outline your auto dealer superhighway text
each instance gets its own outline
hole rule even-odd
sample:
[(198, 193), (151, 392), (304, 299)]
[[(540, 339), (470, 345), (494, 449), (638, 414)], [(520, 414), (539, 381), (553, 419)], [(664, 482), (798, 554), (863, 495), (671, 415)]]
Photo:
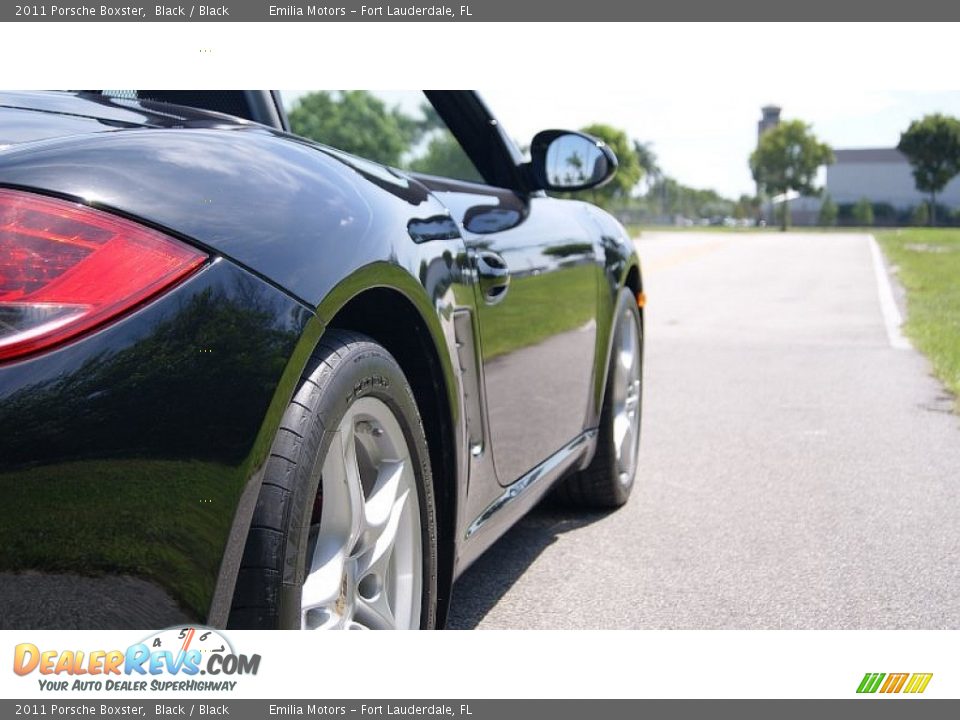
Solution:
[[(148, 18), (148, 8), (143, 7), (125, 6), (114, 7), (105, 5), (77, 6), (66, 7), (57, 5), (17, 5), (17, 15), (42, 17), (103, 17)], [(154, 5), (153, 17), (180, 17), (185, 18), (210, 16), (219, 17), (229, 17), (229, 9), (226, 5), (212, 6), (200, 5), (180, 6)]]

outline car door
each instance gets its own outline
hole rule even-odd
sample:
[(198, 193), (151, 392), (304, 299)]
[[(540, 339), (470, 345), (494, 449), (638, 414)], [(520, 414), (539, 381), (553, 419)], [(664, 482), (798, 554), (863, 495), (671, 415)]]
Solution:
[[(421, 177), (460, 224), (475, 276), (476, 308), (489, 435), (499, 482), (506, 485), (522, 477), (582, 432), (593, 376), (597, 327), (596, 319), (600, 268), (582, 204), (548, 198), (541, 193), (526, 194), (508, 187)], [(481, 174), (508, 182), (517, 160), (493, 134), (482, 145)], [(433, 103), (459, 141), (464, 125), (473, 127), (463, 149), (474, 159), (479, 148), (469, 146), (490, 126), (490, 118), (451, 118), (442, 103)], [(490, 161), (498, 155), (503, 167), (491, 168)]]

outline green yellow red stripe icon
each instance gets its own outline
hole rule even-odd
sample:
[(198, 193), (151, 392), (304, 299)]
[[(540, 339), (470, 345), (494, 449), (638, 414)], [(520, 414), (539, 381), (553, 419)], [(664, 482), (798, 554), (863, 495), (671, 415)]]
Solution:
[(870, 694), (874, 693), (891, 694), (899, 693), (912, 694), (919, 694), (924, 692), (933, 676), (933, 673), (871, 673), (867, 672), (864, 676), (856, 692), (860, 694)]

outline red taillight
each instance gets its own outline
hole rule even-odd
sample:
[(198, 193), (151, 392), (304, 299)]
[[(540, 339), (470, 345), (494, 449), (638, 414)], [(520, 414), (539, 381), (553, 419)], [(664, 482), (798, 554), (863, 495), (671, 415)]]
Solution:
[(206, 260), (206, 254), (150, 228), (76, 203), (0, 188), (0, 361), (22, 356), (52, 346), (119, 315), (183, 278)]

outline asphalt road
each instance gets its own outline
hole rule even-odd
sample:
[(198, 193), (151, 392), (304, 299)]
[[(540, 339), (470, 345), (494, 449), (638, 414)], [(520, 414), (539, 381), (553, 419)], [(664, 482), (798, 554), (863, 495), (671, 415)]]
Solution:
[(528, 516), (472, 567), (457, 585), (449, 625), (457, 628), (960, 629), (960, 417), (951, 413), (951, 400), (917, 351), (890, 346), (868, 236), (847, 234), (709, 233), (648, 233), (638, 242), (648, 297), (643, 431), (638, 484), (628, 506), (609, 514), (580, 514), (543, 508)]

